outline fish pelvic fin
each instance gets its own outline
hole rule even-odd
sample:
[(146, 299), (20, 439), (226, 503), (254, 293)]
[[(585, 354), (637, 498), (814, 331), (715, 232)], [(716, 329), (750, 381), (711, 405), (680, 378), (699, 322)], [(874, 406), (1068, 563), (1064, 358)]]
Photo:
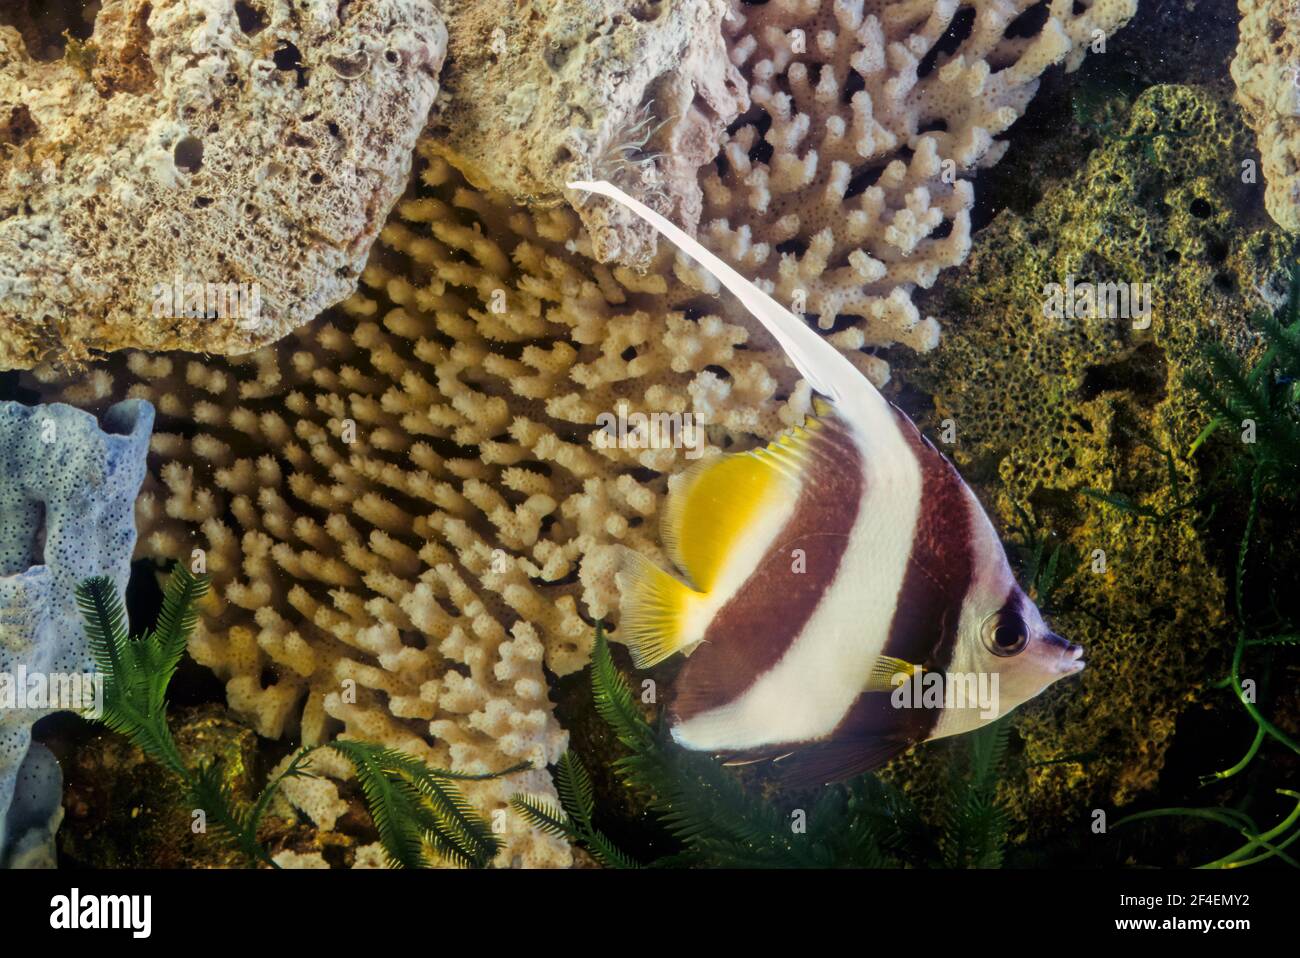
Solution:
[(697, 637), (688, 634), (686, 618), (693, 602), (702, 596), (640, 554), (623, 547), (616, 579), (620, 588), (620, 612), (619, 635), (626, 645), (637, 668), (648, 668), (656, 665), (694, 643)]
[(880, 655), (872, 665), (865, 687), (865, 691), (875, 691), (892, 692), (900, 684), (895, 677), (901, 674), (907, 679), (921, 674), (922, 670), (920, 666), (892, 656)]
[(815, 743), (775, 762), (778, 782), (783, 787), (805, 787), (826, 785), (852, 778), (881, 766), (910, 747), (913, 743), (903, 738), (892, 737), (879, 740), (859, 740), (853, 739)]

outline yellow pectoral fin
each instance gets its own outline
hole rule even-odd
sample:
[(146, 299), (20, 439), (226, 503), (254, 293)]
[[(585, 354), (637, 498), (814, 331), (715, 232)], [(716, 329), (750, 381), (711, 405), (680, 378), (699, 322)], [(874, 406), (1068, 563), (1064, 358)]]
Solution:
[(865, 691), (892, 691), (902, 683), (896, 676), (903, 675), (904, 681), (922, 672), (922, 667), (891, 656), (879, 655), (872, 667), (865, 687)]
[(765, 509), (773, 508), (798, 492), (801, 472), (810, 446), (823, 423), (810, 417), (804, 426), (792, 428), (762, 449), (719, 456), (697, 464), (683, 474), (670, 492), (661, 527), (661, 538), (674, 563), (689, 576), (696, 588), (703, 592), (711, 591), (739, 539)]
[(691, 604), (700, 595), (640, 554), (623, 548), (617, 580), (620, 590), (620, 610), (619, 635), (630, 651), (635, 665), (639, 668), (647, 668), (658, 664), (695, 641), (700, 637), (687, 634), (686, 616)]

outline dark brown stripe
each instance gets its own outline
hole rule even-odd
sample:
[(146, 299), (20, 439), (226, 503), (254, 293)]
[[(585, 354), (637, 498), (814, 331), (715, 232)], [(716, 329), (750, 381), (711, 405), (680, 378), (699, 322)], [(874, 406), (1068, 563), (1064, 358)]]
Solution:
[(932, 446), (901, 411), (895, 410), (901, 432), (919, 461), (922, 477), (921, 504), (908, 563), (884, 653), (933, 669), (945, 669), (951, 661), (962, 605), (974, 574), (972, 506), (963, 481), (949, 461)]
[[(807, 623), (837, 573), (862, 501), (864, 480), (860, 453), (846, 427), (834, 413), (829, 413), (809, 440), (809, 457), (801, 490), (790, 519), (752, 574), (709, 624), (702, 644), (689, 657), (674, 686), (672, 712), (676, 721), (683, 721), (735, 699), (777, 663)], [(794, 572), (794, 551), (802, 548), (806, 565), (803, 572)]]
[[(902, 434), (920, 463), (922, 478), (921, 504), (911, 550), (884, 653), (933, 671), (946, 670), (952, 660), (963, 602), (974, 575), (972, 506), (963, 481), (949, 461), (937, 451), (901, 411), (895, 410)], [(896, 709), (891, 702), (891, 692), (867, 692), (860, 695), (829, 740), (833, 742), (862, 741), (865, 751), (879, 741), (918, 742), (928, 738), (940, 715), (941, 709)]]

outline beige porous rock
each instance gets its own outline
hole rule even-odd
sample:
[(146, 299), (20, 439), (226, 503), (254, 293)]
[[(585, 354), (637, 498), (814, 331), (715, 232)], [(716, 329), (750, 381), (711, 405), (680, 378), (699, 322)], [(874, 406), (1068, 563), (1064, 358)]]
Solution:
[(76, 363), (98, 352), (129, 347), (239, 354), (274, 341), (353, 292), (371, 246), (408, 178), (413, 148), (437, 93), (447, 36), (440, 12), (429, 0), (243, 0), (105, 0), (90, 40), (53, 63), (31, 59), (16, 29), (0, 26), (0, 368), (28, 368), (43, 359)]
[[(446, 103), (430, 131), (432, 145), (476, 187), (503, 191), (533, 205), (563, 202), (566, 183), (576, 179), (608, 179), (694, 230), (703, 206), (697, 170), (717, 155), (728, 123), (748, 106), (744, 83), (728, 57), (720, 24), (728, 9), (722, 0), (465, 0), (449, 9), (450, 53), (445, 76)], [(598, 261), (645, 266), (656, 248), (653, 231), (615, 203), (569, 192), (590, 235), (590, 251)]]
[(1265, 204), (1270, 215), (1283, 229), (1300, 233), (1300, 4), (1295, 0), (1238, 0), (1241, 17), (1236, 55), (1231, 64), (1231, 73), (1237, 88), (1237, 98), (1256, 134), (1266, 183)]

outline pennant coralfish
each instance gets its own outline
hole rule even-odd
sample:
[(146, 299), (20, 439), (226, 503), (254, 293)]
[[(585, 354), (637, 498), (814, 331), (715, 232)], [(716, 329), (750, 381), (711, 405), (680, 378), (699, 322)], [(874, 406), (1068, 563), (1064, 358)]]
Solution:
[[(917, 742), (969, 731), (1010, 711), (1058, 679), (1083, 670), (1082, 647), (1056, 636), (1015, 581), (997, 534), (978, 501), (948, 460), (825, 339), (662, 216), (605, 182), (574, 182), (569, 187), (597, 193), (625, 204), (713, 274), (772, 334), (816, 393), (815, 414), (762, 449), (701, 460), (673, 482), (662, 519), (662, 542), (685, 582), (628, 549), (619, 568), (620, 632), (638, 668), (652, 666), (681, 651), (689, 656), (675, 683), (669, 708), (671, 733), (678, 744), (742, 762), (776, 757), (794, 778), (828, 783), (873, 768)], [(927, 694), (937, 682), (944, 695)]]

